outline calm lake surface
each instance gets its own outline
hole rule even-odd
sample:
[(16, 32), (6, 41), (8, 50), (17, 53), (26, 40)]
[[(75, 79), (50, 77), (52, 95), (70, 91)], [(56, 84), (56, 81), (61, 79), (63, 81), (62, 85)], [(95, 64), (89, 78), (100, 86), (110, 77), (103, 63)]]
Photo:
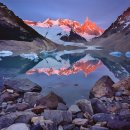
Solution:
[(97, 50), (92, 50), (82, 49), (67, 51), (66, 50), (62, 51), (49, 52), (43, 53), (39, 56), (39, 60), (34, 62), (28, 59), (23, 58), (19, 56), (14, 57), (10, 56), (11, 57), (5, 57), (1, 58), (0, 63), (0, 84), (2, 84), (5, 79), (13, 77), (23, 78), (27, 78), (38, 84), (43, 88), (42, 93), (45, 96), (48, 92), (53, 91), (63, 98), (69, 105), (73, 103), (77, 100), (83, 98), (88, 98), (90, 89), (92, 88), (96, 81), (104, 75), (108, 75), (116, 82), (120, 79), (121, 79), (130, 75), (130, 58), (123, 56), (123, 55), (119, 57), (120, 56), (113, 55), (115, 56), (110, 55), (109, 52), (104, 52), (104, 51), (97, 48)]

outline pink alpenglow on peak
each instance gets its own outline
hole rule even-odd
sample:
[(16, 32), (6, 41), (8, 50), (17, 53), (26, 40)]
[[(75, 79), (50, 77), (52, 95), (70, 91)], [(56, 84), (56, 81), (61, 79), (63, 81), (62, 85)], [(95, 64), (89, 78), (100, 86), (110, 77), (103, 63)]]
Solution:
[(87, 18), (86, 17), (86, 21), (82, 24), (76, 21), (75, 21), (68, 19), (61, 19), (53, 20), (49, 18), (44, 21), (40, 22), (35, 22), (27, 20), (24, 20), (24, 22), (30, 26), (39, 27), (46, 28), (50, 28), (54, 26), (56, 26), (60, 27), (63, 31), (70, 32), (71, 29), (76, 33), (81, 36), (85, 38), (87, 40), (91, 39), (95, 37), (97, 37), (103, 34), (104, 30), (98, 26), (97, 27), (96, 23), (93, 22)]

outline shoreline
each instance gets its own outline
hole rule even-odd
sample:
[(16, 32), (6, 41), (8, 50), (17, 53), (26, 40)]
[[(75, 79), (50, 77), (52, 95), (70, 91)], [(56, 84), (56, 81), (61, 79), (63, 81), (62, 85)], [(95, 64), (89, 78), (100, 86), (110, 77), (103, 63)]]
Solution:
[(109, 76), (104, 76), (98, 80), (92, 88), (90, 92), (90, 99), (81, 99), (77, 101), (69, 107), (66, 104), (62, 98), (57, 95), (53, 92), (51, 92), (46, 96), (41, 95), (42, 88), (35, 83), (27, 79), (18, 79), (8, 80), (4, 82), (3, 89), (0, 93), (0, 130), (9, 130), (16, 129), (23, 130), (21, 129), (28, 130), (125, 130), (130, 130), (130, 76), (116, 83), (115, 84)]

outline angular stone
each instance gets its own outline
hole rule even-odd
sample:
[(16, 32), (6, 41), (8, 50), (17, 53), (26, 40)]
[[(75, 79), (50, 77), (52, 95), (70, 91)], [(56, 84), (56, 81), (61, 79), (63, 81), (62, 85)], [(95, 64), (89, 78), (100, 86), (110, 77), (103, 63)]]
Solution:
[(38, 105), (42, 105), (46, 106), (51, 109), (56, 109), (58, 105), (58, 103), (62, 103), (65, 104), (65, 103), (62, 98), (55, 94), (56, 93), (50, 92), (47, 96), (43, 97), (42, 98), (38, 100), (36, 104)]
[(114, 83), (110, 77), (108, 76), (103, 76), (103, 77), (99, 79), (93, 87), (91, 91), (90, 92), (90, 98), (94, 98), (95, 97), (99, 98), (104, 96), (108, 97), (112, 97), (114, 94), (114, 92), (112, 86)]
[(16, 105), (14, 104), (12, 105), (8, 105), (5, 111), (6, 112), (16, 112)]
[(83, 113), (87, 112), (91, 115), (93, 115), (93, 110), (91, 104), (91, 102), (85, 99), (81, 99), (81, 100), (76, 101), (76, 103), (82, 112), (85, 112)]
[(64, 123), (71, 123), (72, 121), (72, 113), (68, 111), (54, 110), (44, 110), (44, 113), (41, 115), (43, 115), (45, 119), (54, 121), (55, 122), (58, 124), (66, 122)]
[(8, 127), (6, 130), (30, 130), (28, 126), (26, 124), (22, 123), (18, 123), (14, 124)]
[(13, 101), (17, 99), (20, 95), (17, 93), (13, 93), (5, 92), (1, 95), (0, 99), (1, 97), (2, 102), (5, 101), (5, 102), (9, 101)]
[(103, 102), (100, 100), (96, 98), (92, 98), (94, 99), (91, 99), (91, 102), (94, 113), (107, 113), (107, 108), (104, 103), (105, 102)]
[(10, 80), (6, 80), (4, 83), (5, 88), (9, 89), (13, 89), (15, 91), (19, 93), (30, 92), (40, 92), (42, 89), (40, 86), (35, 83), (34, 83), (31, 81), (27, 79), (8, 79)]
[(77, 105), (71, 105), (68, 111), (72, 112), (72, 114), (75, 114), (81, 111)]
[(24, 101), (30, 105), (30, 107), (34, 107), (34, 105), (35, 105), (37, 101), (41, 99), (42, 95), (36, 92), (28, 92), (24, 93)]
[(116, 91), (120, 89), (126, 90), (125, 89), (130, 91), (130, 77), (128, 77), (124, 79), (119, 81), (120, 82), (118, 82), (112, 85), (114, 86), (112, 86)]

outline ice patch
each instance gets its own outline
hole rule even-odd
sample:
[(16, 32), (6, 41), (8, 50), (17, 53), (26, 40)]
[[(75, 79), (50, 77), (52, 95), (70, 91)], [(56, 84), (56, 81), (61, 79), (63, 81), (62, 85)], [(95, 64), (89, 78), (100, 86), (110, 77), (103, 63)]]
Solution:
[(29, 54), (21, 54), (20, 56), (24, 58), (28, 58), (26, 59), (37, 61), (39, 59), (36, 53), (31, 53)]
[(127, 23), (126, 21), (124, 28), (128, 27), (129, 24), (130, 26), (130, 21), (128, 21)]
[(9, 51), (0, 51), (0, 57), (5, 57), (13, 55), (13, 52)]
[(130, 58), (130, 52), (126, 52), (125, 55), (127, 58)]
[(121, 57), (122, 55), (122, 53), (120, 52), (112, 52), (110, 53), (109, 54), (116, 57)]
[(99, 46), (86, 46), (87, 48), (87, 50), (101, 50), (103, 49)]

